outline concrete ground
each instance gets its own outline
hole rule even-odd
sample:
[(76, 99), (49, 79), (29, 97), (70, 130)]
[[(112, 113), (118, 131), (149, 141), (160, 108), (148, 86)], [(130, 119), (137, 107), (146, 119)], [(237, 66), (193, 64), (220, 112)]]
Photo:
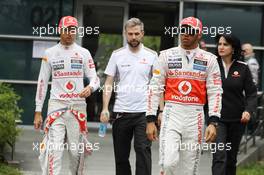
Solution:
[[(41, 141), (42, 135), (40, 132), (34, 131), (32, 127), (22, 127), (22, 132), (20, 136), (17, 141), (16, 146), (15, 155), (14, 159), (20, 161), (20, 167), (24, 175), (37, 175), (41, 174), (38, 158), (38, 152), (35, 150), (33, 150), (35, 145)], [(97, 130), (91, 130), (89, 134), (89, 141), (93, 143), (100, 143), (100, 150), (93, 153), (93, 155), (88, 158), (86, 167), (85, 174), (92, 175), (115, 175), (115, 169), (113, 149), (112, 138), (110, 131), (109, 130), (105, 138), (100, 138), (97, 134)], [(205, 152), (201, 157), (200, 166), (200, 175), (211, 175), (211, 152)], [(153, 175), (159, 175), (158, 156), (158, 142), (154, 142), (152, 148), (152, 169)], [(63, 158), (63, 175), (69, 174), (68, 163), (68, 155), (66, 151)], [(131, 155), (130, 160), (131, 165), (134, 175), (135, 165), (135, 155), (132, 147)]]

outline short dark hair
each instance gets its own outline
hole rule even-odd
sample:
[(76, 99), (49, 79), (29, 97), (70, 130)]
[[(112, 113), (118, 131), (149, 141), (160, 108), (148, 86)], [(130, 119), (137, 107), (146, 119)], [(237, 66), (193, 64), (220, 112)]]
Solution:
[(226, 42), (230, 44), (234, 50), (234, 52), (232, 56), (232, 60), (243, 60), (243, 58), (241, 52), (242, 51), (241, 47), (241, 43), (239, 39), (235, 36), (231, 34), (221, 34), (216, 37), (216, 46), (217, 44), (216, 50), (216, 54), (219, 58), (220, 57), (218, 51), (218, 43), (220, 38), (223, 37), (225, 38)]

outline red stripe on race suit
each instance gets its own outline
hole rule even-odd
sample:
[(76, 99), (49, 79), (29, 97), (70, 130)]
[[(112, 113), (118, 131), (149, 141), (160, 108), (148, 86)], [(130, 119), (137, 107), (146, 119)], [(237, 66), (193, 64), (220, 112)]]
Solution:
[(201, 144), (202, 140), (202, 128), (203, 124), (202, 113), (199, 113), (198, 116), (198, 143)]
[(87, 131), (87, 125), (86, 118), (85, 114), (78, 112), (80, 111), (75, 110), (71, 110), (71, 111), (74, 115), (77, 120), (78, 120), (79, 124), (80, 130), (82, 133), (86, 133)]
[[(80, 130), (82, 133), (86, 133), (88, 132), (87, 128), (86, 115), (76, 110), (70, 110), (70, 112), (74, 115), (77, 120), (79, 124)], [(64, 113), (67, 111), (65, 110), (61, 110), (63, 111), (57, 111), (50, 114), (47, 118), (46, 122), (45, 129), (44, 128), (45, 133), (48, 133), (48, 131), (53, 122), (58, 118)]]
[(216, 104), (215, 102), (214, 110), (213, 110), (216, 114), (219, 110), (219, 108), (220, 104), (219, 106), (220, 102), (220, 94), (217, 94), (216, 97)]
[(51, 113), (47, 118), (45, 128), (44, 130), (46, 134), (47, 133), (50, 127), (55, 120), (62, 115), (65, 111), (58, 111)]
[(148, 100), (148, 111), (151, 111), (152, 109), (152, 99), (151, 101), (153, 94), (153, 93), (152, 89), (149, 89), (149, 92), (148, 97), (149, 95)]
[(165, 101), (171, 101), (180, 103), (185, 104), (196, 104), (201, 105), (206, 103), (206, 81), (204, 80), (196, 80), (180, 78), (168, 78), (166, 81)]
[(48, 157), (49, 165), (49, 175), (53, 175), (54, 173), (52, 172), (54, 172), (53, 168), (54, 170), (53, 166), (54, 162), (54, 156), (53, 155), (49, 155)]

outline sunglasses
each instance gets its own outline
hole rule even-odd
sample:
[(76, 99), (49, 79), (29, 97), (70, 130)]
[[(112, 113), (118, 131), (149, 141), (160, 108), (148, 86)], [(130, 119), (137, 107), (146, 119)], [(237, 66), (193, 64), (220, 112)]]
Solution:
[(193, 36), (199, 33), (199, 31), (191, 27), (181, 27), (180, 32), (180, 34), (187, 34)]

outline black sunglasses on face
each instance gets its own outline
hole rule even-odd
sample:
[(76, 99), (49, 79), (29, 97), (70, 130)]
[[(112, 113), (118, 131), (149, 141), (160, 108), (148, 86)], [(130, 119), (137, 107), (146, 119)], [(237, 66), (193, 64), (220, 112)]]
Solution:
[(180, 32), (180, 34), (187, 34), (193, 36), (198, 33), (199, 33), (199, 31), (191, 27), (181, 27)]

